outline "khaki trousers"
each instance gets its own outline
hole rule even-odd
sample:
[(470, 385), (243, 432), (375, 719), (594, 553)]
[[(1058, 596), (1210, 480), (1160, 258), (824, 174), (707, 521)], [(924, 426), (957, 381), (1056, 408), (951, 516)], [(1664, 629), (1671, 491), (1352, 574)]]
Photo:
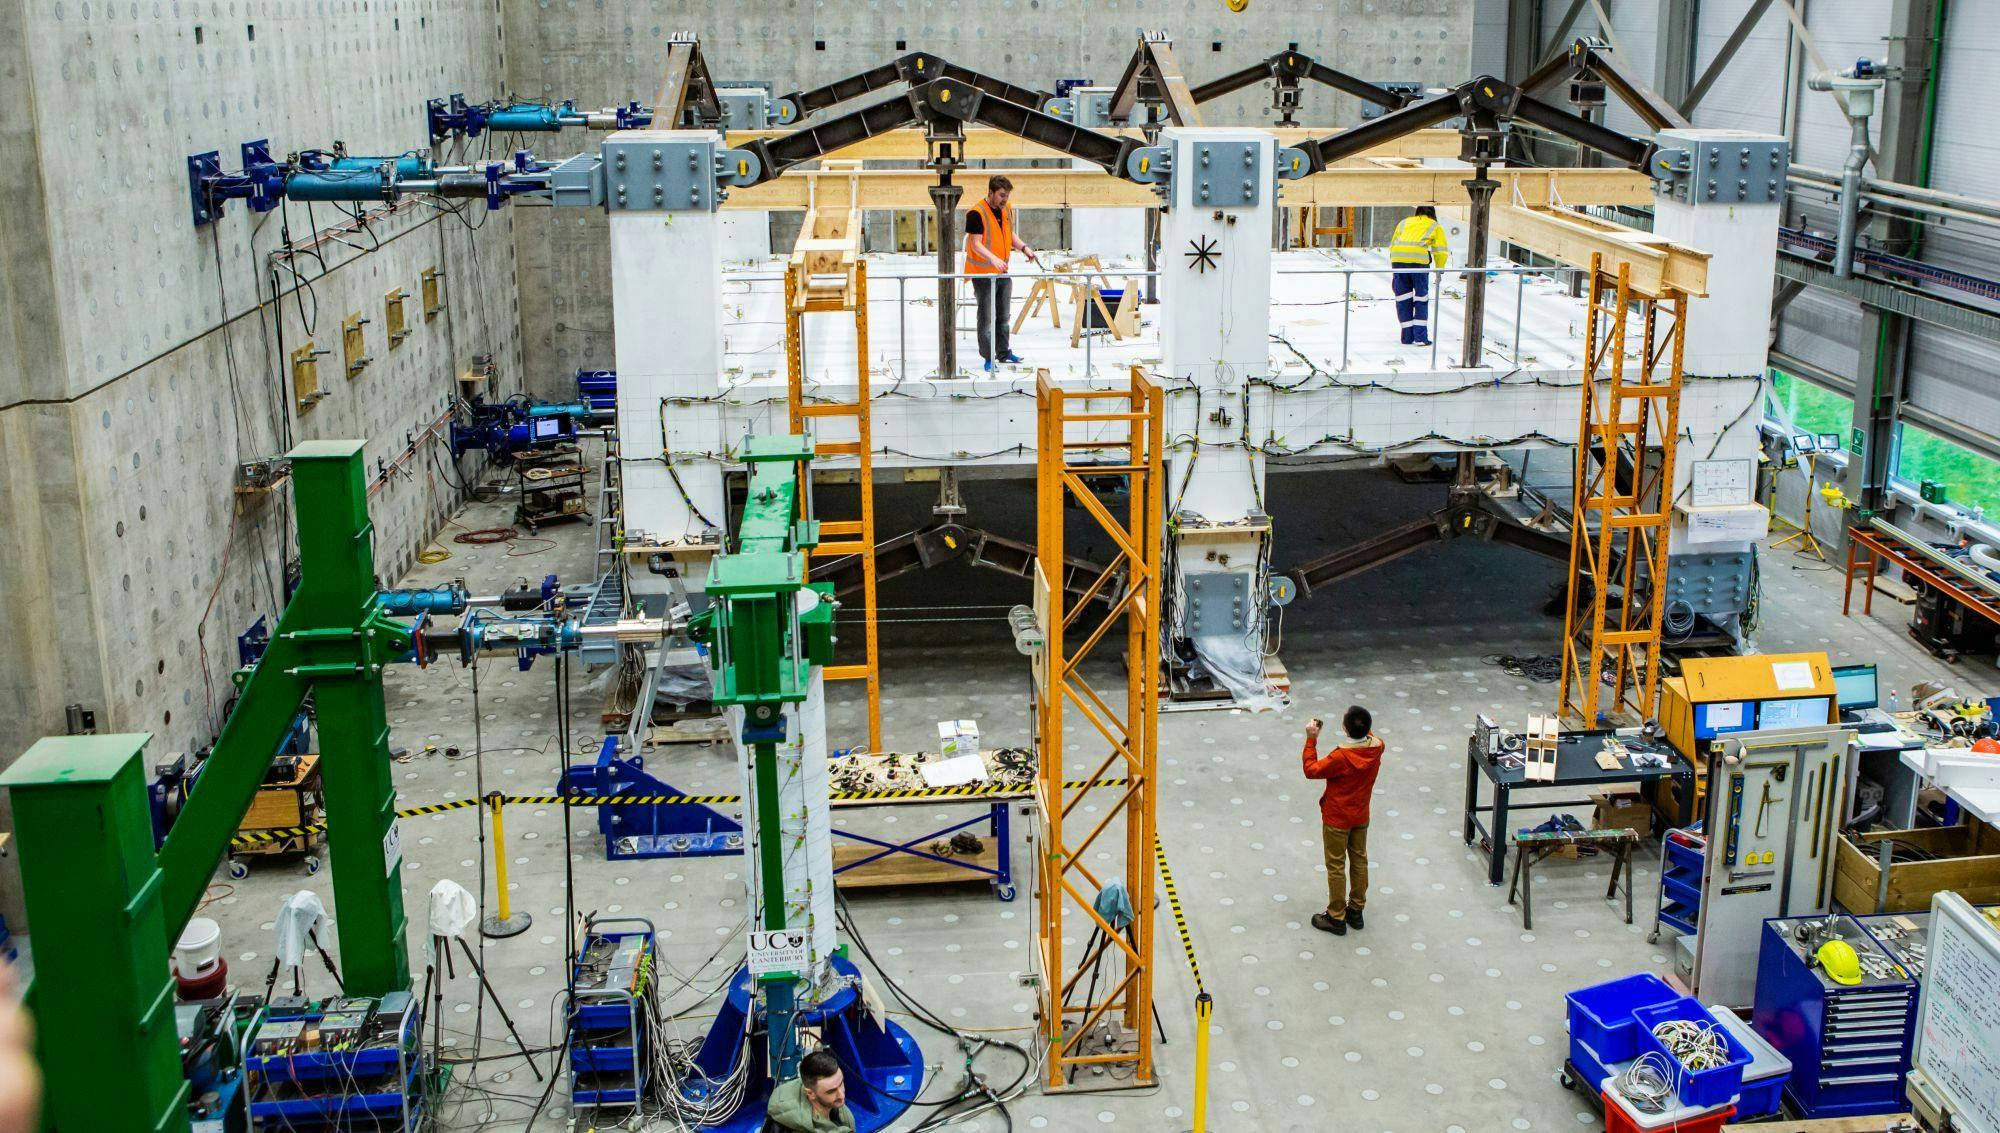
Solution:
[(1368, 880), (1368, 863), (1366, 854), (1367, 824), (1346, 829), (1323, 824), (1323, 844), (1329, 896), (1327, 914), (1337, 920), (1344, 919), (1347, 908), (1365, 909)]

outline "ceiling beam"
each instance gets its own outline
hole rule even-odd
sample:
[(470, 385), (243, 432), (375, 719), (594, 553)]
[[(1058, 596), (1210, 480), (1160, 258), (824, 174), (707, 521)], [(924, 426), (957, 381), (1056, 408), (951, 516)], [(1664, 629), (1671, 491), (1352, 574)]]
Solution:
[[(923, 168), (832, 172), (796, 171), (754, 187), (731, 189), (724, 208), (799, 212), (815, 202), (823, 208), (848, 206), (854, 194), (863, 209), (928, 209), (936, 174)], [(1291, 206), (1464, 206), (1469, 201), (1462, 182), (1470, 176), (1470, 167), (1379, 167), (1336, 167), (1305, 178), (1280, 182), (1281, 203)], [(1151, 187), (1117, 179), (1095, 169), (1029, 168), (963, 170), (971, 178), (1003, 173), (1015, 184), (1013, 202), (1017, 208), (1155, 208), (1161, 203)], [(1643, 174), (1621, 169), (1494, 169), (1488, 174), (1500, 183), (1496, 200), (1560, 201), (1577, 205), (1644, 205), (1653, 202), (1651, 183)]]
[[(1010, 133), (986, 127), (967, 126), (965, 151), (967, 158), (990, 160), (1013, 158), (1068, 159), (1067, 154), (1034, 143)], [(928, 155), (922, 132), (908, 128), (880, 134), (836, 151), (840, 158), (925, 160)], [(1456, 130), (1430, 129), (1394, 139), (1366, 152), (1366, 156), (1451, 158), (1460, 154), (1461, 138)], [(1270, 128), (1281, 146), (1289, 146), (1339, 133), (1341, 128), (1329, 127)], [(790, 130), (766, 129), (728, 131), (728, 145), (739, 148), (754, 140), (785, 136)], [(1125, 128), (1098, 131), (1113, 136), (1144, 137), (1142, 130)]]

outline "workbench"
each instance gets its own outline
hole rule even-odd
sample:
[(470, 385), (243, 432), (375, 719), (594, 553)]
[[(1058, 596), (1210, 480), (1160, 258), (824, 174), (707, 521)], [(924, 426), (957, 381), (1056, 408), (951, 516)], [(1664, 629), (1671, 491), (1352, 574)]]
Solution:
[[(1463, 824), (1463, 841), (1489, 851), (1488, 884), (1499, 886), (1504, 878), (1513, 792), (1522, 790), (1569, 787), (1593, 788), (1622, 783), (1649, 785), (1665, 779), (1672, 779), (1682, 800), (1693, 797), (1694, 767), (1663, 743), (1650, 743), (1634, 737), (1619, 737), (1631, 749), (1655, 751), (1668, 757), (1666, 767), (1638, 767), (1625, 758), (1615, 770), (1602, 767), (1596, 761), (1613, 729), (1562, 733), (1557, 749), (1556, 772), (1552, 780), (1527, 781), (1524, 767), (1506, 767), (1482, 749), (1476, 738), (1468, 739)], [(1566, 807), (1594, 807), (1591, 799), (1537, 800), (1527, 805), (1538, 810)], [(1479, 803), (1479, 781), (1482, 776), (1493, 784), (1494, 800), (1490, 806)], [(1479, 816), (1491, 813), (1490, 828)]]
[[(841, 787), (829, 804), (834, 813), (859, 809), (963, 805), (969, 801), (982, 808), (982, 813), (907, 837), (894, 835), (895, 840), (834, 828), (834, 873), (837, 885), (848, 889), (893, 886), (960, 883), (985, 879), (1001, 901), (1011, 901), (1016, 893), (1011, 866), (1011, 805), (1035, 797), (1035, 777), (1008, 774), (997, 751), (982, 751), (988, 780), (970, 786), (993, 791), (974, 800), (929, 798), (918, 793), (870, 798), (840, 798)], [(983, 824), (986, 836), (982, 847), (977, 853), (944, 855), (934, 852), (932, 844)], [(915, 764), (906, 764), (888, 783), (914, 792), (924, 786)], [(892, 757), (870, 753), (837, 757), (835, 761), (883, 761)], [(870, 774), (866, 787), (876, 787), (884, 781)]]
[(1519, 831), (1510, 836), (1515, 848), (1515, 872), (1509, 890), (1508, 903), (1513, 905), (1517, 892), (1520, 898), (1524, 930), (1532, 930), (1531, 886), (1533, 865), (1568, 848), (1588, 848), (1601, 851), (1608, 850), (1612, 857), (1612, 868), (1606, 894), (1607, 901), (1617, 894), (1621, 873), (1625, 875), (1625, 924), (1632, 924), (1631, 855), (1641, 836), (1636, 830), (1622, 829), (1592, 829), (1579, 832), (1561, 831)]

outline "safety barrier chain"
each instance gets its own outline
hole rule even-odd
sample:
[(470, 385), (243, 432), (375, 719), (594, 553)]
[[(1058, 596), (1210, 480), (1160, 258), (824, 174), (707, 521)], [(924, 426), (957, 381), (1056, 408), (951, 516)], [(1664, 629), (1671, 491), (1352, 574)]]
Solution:
[(1159, 869), (1179, 938), (1198, 993), (1201, 997), (1206, 997), (1206, 991), (1185, 913), (1161, 842), (1156, 835), (1153, 846), (1155, 859)]
[[(725, 805), (742, 803), (741, 794), (613, 795), (572, 795), (498, 795), (501, 804), (582, 807), (609, 805)], [(885, 801), (923, 799), (946, 801), (1003, 797), (1032, 798), (1029, 787), (1021, 786), (988, 785), (963, 787), (887, 789), (864, 791), (831, 792), (831, 801)], [(232, 847), (252, 846), (322, 833), (326, 827), (324, 823), (290, 827), (268, 828), (240, 834), (231, 840)], [(397, 810), (397, 818), (428, 816), (479, 805), (481, 799), (469, 798), (430, 805)], [(1069, 780), (1062, 785), (1069, 790), (1127, 785), (1124, 777), (1092, 780)]]

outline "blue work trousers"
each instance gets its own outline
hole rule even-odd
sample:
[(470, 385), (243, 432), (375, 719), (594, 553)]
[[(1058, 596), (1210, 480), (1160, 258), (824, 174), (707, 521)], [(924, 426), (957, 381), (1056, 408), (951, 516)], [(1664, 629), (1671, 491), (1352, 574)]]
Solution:
[(1430, 343), (1429, 308), (1430, 273), (1420, 270), (1397, 270), (1392, 273), (1392, 285), (1401, 332), (1401, 343), (1408, 345), (1426, 345)]

